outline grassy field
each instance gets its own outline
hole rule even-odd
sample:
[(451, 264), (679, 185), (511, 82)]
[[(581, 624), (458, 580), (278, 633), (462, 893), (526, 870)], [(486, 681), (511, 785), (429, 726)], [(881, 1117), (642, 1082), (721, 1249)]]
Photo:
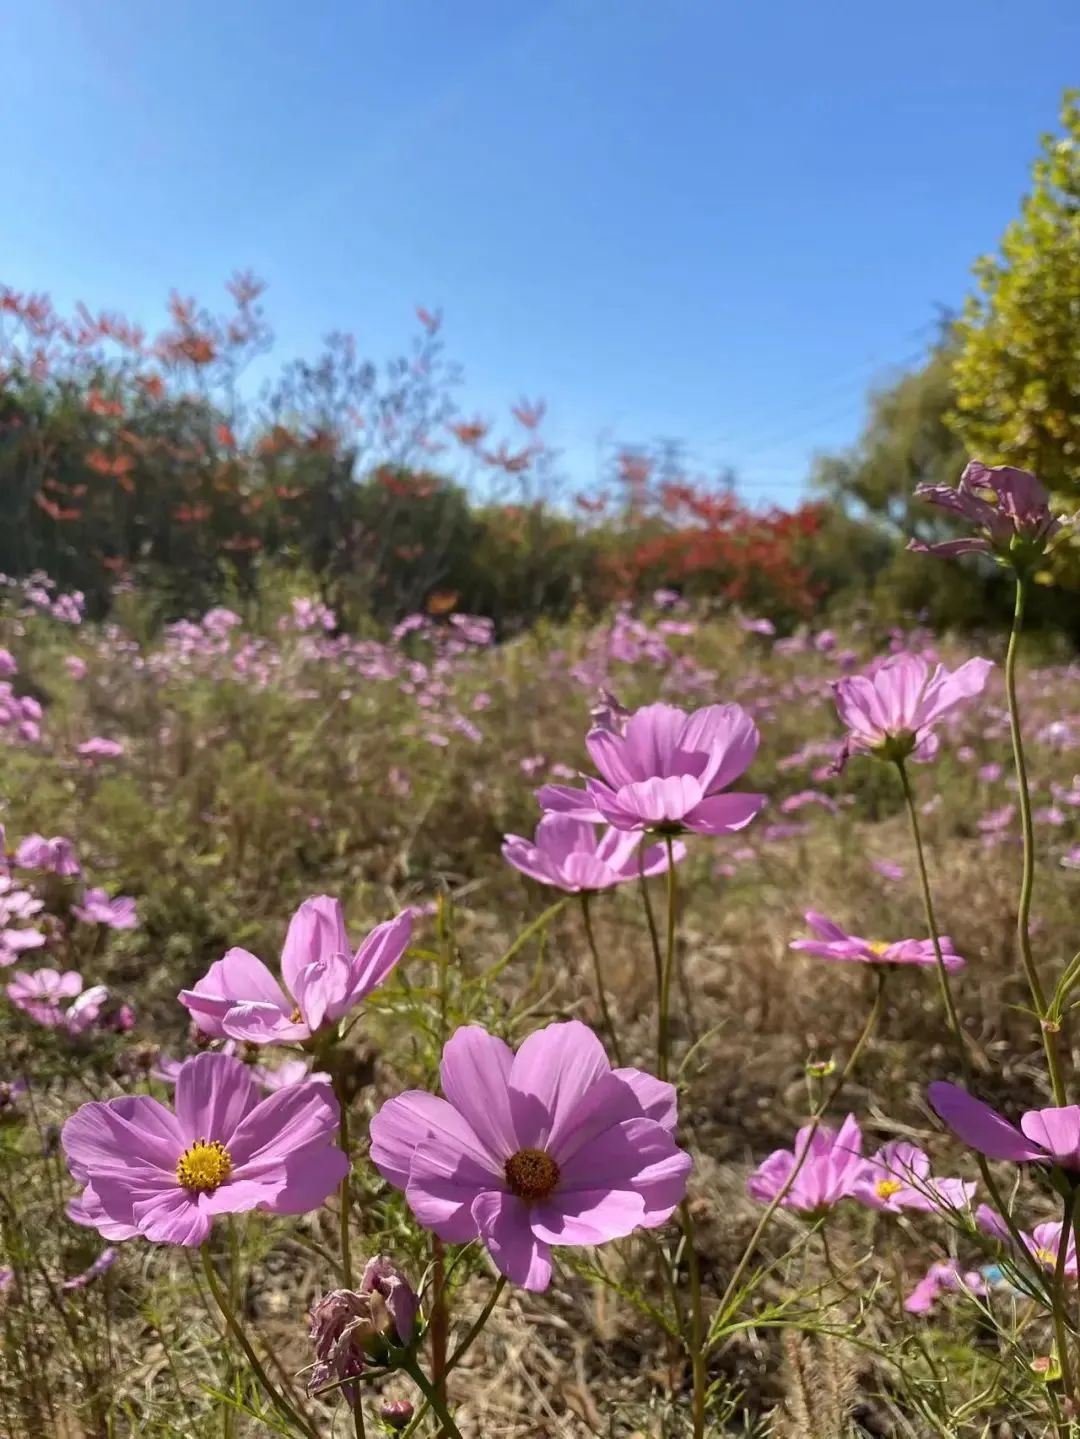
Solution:
[[(777, 640), (736, 617), (692, 612), (675, 600), (494, 645), (482, 621), (419, 619), (388, 636), (345, 638), (310, 600), (244, 619), (222, 610), (150, 638), (137, 596), (125, 595), (106, 628), (84, 624), (45, 587), (9, 586), (0, 628), (11, 695), (0, 699), (3, 820), (11, 859), (30, 835), (70, 837), (81, 874), (13, 863), (10, 890), (43, 902), (35, 914), (8, 903), (9, 930), (39, 929), (43, 947), (7, 953), (6, 978), (50, 966), (109, 988), (95, 1021), (76, 1033), (1, 1002), (0, 1129), (6, 1286), (1, 1297), (0, 1431), (10, 1436), (289, 1433), (227, 1343), (193, 1250), (119, 1241), (111, 1265), (73, 1289), (109, 1242), (63, 1214), (73, 1193), (56, 1129), (82, 1101), (135, 1092), (169, 1097), (170, 1062), (193, 1052), (187, 1014), (175, 997), (235, 945), (275, 966), (290, 915), (311, 894), (340, 897), (354, 941), (408, 905), (415, 909), (411, 947), (389, 981), (366, 1000), (339, 1079), (355, 1141), (350, 1220), (354, 1255), (391, 1254), (427, 1293), (445, 1270), (451, 1349), (486, 1303), (495, 1273), (481, 1248), (443, 1253), (366, 1158), (368, 1119), (384, 1099), (408, 1087), (435, 1088), (441, 1044), (460, 1023), (480, 1023), (514, 1043), (552, 1020), (578, 1018), (604, 1034), (581, 900), (525, 878), (499, 854), (504, 834), (531, 835), (539, 815), (533, 789), (592, 771), (583, 741), (601, 690), (632, 708), (661, 698), (688, 709), (719, 702), (742, 704), (762, 732), (757, 758), (736, 787), (766, 794), (768, 807), (740, 833), (690, 837), (677, 873), (671, 1032), (681, 1142), (694, 1156), (689, 1196), (706, 1315), (719, 1316), (708, 1359), (710, 1433), (798, 1435), (1042, 1435), (1058, 1392), (1035, 1363), (1052, 1348), (1044, 1305), (1013, 1291), (947, 1294), (929, 1315), (907, 1313), (903, 1301), (933, 1262), (954, 1256), (973, 1270), (995, 1257), (975, 1235), (918, 1209), (894, 1215), (848, 1201), (825, 1220), (780, 1208), (739, 1270), (764, 1208), (745, 1192), (753, 1167), (790, 1141), (849, 1059), (877, 993), (873, 966), (827, 963), (789, 949), (812, 909), (875, 941), (928, 935), (908, 819), (894, 766), (857, 756), (836, 773), (840, 734), (831, 683), (892, 649), (957, 663), (973, 652), (922, 632), (884, 632), (869, 622)], [(692, 1277), (676, 1223), (599, 1248), (558, 1249), (552, 1286), (540, 1294), (509, 1286), (447, 1387), (462, 1435), (690, 1435), (690, 1371), (674, 1334)], [(938, 919), (968, 966), (952, 977), (975, 1089), (1011, 1114), (1046, 1100), (1040, 1037), (1014, 947), (1021, 839), (998, 636), (977, 650), (998, 663), (983, 694), (942, 727), (938, 758), (910, 768)], [(337, 1282), (338, 1199), (302, 1217), (250, 1214), (216, 1224), (210, 1252), (258, 1349), (265, 1344), (317, 1433), (346, 1433), (352, 1420), (336, 1397), (305, 1399), (308, 1308)], [(942, 1174), (980, 1174), (926, 1106), (929, 1081), (964, 1078), (931, 968), (892, 966), (876, 1031), (825, 1117), (858, 1116), (868, 1153), (894, 1137), (915, 1140)], [(1032, 921), (1035, 956), (1050, 985), (1071, 955), (1080, 857), (1077, 667), (1046, 654), (1021, 666), (1020, 697), (1029, 756), (1038, 864)], [(587, 908), (623, 1063), (656, 1071), (654, 952), (638, 882), (591, 898)], [(366, 1389), (368, 1432), (379, 1431), (384, 1398), (418, 1396), (397, 1374)], [(135, 899), (135, 925), (88, 905), (83, 886)], [(1024, 1229), (1055, 1212), (1025, 1180), (1014, 1207)], [(646, 882), (662, 948), (666, 938), (666, 879)]]

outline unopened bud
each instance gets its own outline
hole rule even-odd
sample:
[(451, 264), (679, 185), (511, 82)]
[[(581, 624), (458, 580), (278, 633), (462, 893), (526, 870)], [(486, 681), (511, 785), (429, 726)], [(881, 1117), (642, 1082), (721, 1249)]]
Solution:
[(412, 1420), (414, 1413), (414, 1406), (407, 1400), (387, 1400), (382, 1403), (379, 1411), (381, 1420), (389, 1430), (396, 1432), (404, 1430)]

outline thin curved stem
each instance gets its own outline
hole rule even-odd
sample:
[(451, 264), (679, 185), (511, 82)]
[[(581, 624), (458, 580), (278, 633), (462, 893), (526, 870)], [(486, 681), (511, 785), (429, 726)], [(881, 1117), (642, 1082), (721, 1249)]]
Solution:
[(666, 946), (660, 981), (658, 1013), (658, 1036), (657, 1041), (659, 1077), (666, 1082), (669, 1078), (670, 1058), (670, 992), (675, 963), (677, 909), (678, 895), (672, 836), (664, 835), (667, 860), (666, 887), (667, 910), (666, 917)]
[(582, 912), (583, 922), (592, 961), (596, 991), (603, 1024), (617, 1065), (621, 1067), (623, 1063), (618, 1036), (608, 1006), (601, 962), (593, 931), (590, 908), (591, 894), (587, 891), (582, 891), (579, 896)]
[[(507, 1280), (504, 1275), (500, 1275), (483, 1309), (462, 1340), (457, 1346), (447, 1362), (445, 1370), (447, 1375), (458, 1365), (483, 1330), (506, 1286)], [(431, 1408), (430, 1404), (426, 1399), (410, 1423), (405, 1439), (414, 1434)]]
[(692, 1414), (694, 1439), (705, 1439), (706, 1403), (708, 1390), (706, 1356), (705, 1327), (700, 1266), (695, 1244), (695, 1228), (688, 1196), (680, 1205), (680, 1217), (685, 1237), (690, 1286), (690, 1321), (689, 1334), (685, 1336), (692, 1372)]
[(884, 967), (880, 966), (875, 969), (876, 989), (874, 1000), (862, 1030), (850, 1055), (836, 1082), (818, 1105), (813, 1113), (801, 1154), (796, 1155), (796, 1161), (784, 1183), (769, 1202), (744, 1250), (726, 1287), (717, 1309), (717, 1314), (723, 1321), (739, 1283), (745, 1273), (759, 1241), (776, 1211), (791, 1190), (809, 1155), (812, 1142), (825, 1113), (839, 1095), (856, 1066), (876, 1028), (882, 1013), (886, 974)]
[(409, 1376), (421, 1391), (430, 1409), (434, 1412), (444, 1433), (451, 1439), (462, 1439), (462, 1435), (450, 1413), (444, 1400), (437, 1387), (428, 1379), (414, 1359), (409, 1359), (401, 1363), (401, 1370)]
[(1055, 1266), (1052, 1293), (1052, 1315), (1058, 1358), (1065, 1395), (1074, 1404), (1076, 1399), (1073, 1383), (1071, 1357), (1069, 1353), (1068, 1338), (1066, 1270), (1068, 1244), (1072, 1219), (1072, 1194), (1064, 1199), (1064, 1211)]
[(1067, 1103), (1056, 1029), (1048, 1026), (1046, 999), (1032, 951), (1030, 931), (1030, 917), (1033, 894), (1035, 849), (1031, 802), (1016, 686), (1016, 669), (1025, 610), (1028, 580), (1018, 572), (1016, 584), (1014, 614), (1005, 663), (1005, 681), (1014, 764), (1018, 783), (1018, 794), (1023, 844), (1022, 872), (1017, 915), (1017, 946), (1039, 1023), (1055, 1105), (1063, 1106)]
[(645, 846), (644, 841), (639, 845), (638, 853), (639, 875), (639, 885), (650, 937), (658, 997), (662, 986), (663, 963), (657, 926), (644, 870), (645, 857)]
[[(353, 1284), (350, 1227), (351, 1193), (351, 1159), (350, 1166), (340, 1184), (340, 1241), (341, 1263), (344, 1287), (351, 1290)], [(349, 1132), (347, 1098), (343, 1091), (344, 1086), (336, 1083), (339, 1112), (339, 1142), (342, 1152), (349, 1158)]]
[(203, 1245), (200, 1250), (203, 1270), (208, 1286), (229, 1330), (240, 1346), (257, 1379), (270, 1399), (285, 1417), (310, 1439), (318, 1439), (318, 1434), (311, 1426), (293, 1407), (271, 1381), (242, 1327), (221, 1286), (213, 1266), (207, 1246)]
[(966, 1043), (953, 997), (941, 946), (940, 935), (936, 919), (921, 833), (913, 791), (905, 762), (899, 759), (896, 764), (904, 795), (919, 875), (926, 923), (929, 931), (935, 957), (935, 964), (942, 1001), (948, 1024), (958, 1048), (965, 1074), (969, 1071), (969, 1060)]

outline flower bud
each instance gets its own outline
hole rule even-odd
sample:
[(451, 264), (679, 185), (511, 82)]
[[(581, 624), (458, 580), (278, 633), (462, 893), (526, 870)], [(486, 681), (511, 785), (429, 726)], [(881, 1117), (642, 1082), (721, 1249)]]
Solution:
[(386, 1400), (381, 1404), (379, 1412), (382, 1421), (388, 1429), (395, 1432), (404, 1430), (412, 1420), (414, 1412), (414, 1406), (407, 1400)]

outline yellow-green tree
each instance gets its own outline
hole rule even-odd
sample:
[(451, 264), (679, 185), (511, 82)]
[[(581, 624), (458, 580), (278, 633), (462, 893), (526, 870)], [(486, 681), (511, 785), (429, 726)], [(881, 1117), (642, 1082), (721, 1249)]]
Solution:
[(1061, 111), (1062, 134), (1043, 136), (1040, 155), (1033, 166), (1031, 191), (1023, 200), (1019, 216), (1006, 229), (998, 254), (977, 261), (978, 293), (970, 297), (957, 327), (958, 346), (953, 373), (955, 404), (947, 420), (968, 451), (988, 463), (1009, 463), (1035, 471), (1055, 491), (1074, 498), (1080, 494), (1080, 91), (1065, 93)]

